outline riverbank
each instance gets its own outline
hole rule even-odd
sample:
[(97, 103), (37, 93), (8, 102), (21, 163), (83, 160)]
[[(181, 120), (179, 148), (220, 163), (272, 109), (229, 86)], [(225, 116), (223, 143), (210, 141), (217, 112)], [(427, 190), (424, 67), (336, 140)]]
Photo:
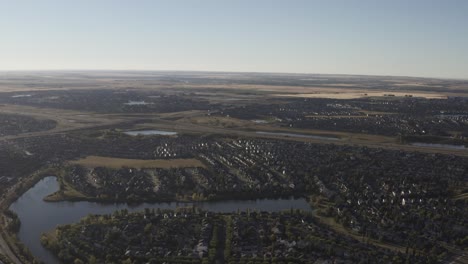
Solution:
[(8, 225), (11, 219), (4, 213), (9, 209), (11, 204), (15, 202), (18, 198), (35, 185), (35, 184), (48, 175), (58, 173), (61, 169), (50, 167), (46, 167), (36, 172), (29, 177), (25, 178), (22, 178), (5, 193), (3, 198), (0, 202), (0, 217), (2, 221), (0, 221), (0, 253), (3, 253), (4, 257), (8, 258), (10, 262), (15, 264), (30, 263), (39, 263), (30, 252), (17, 237), (16, 233), (14, 233), (8, 230)]
[(88, 215), (100, 215), (105, 214), (112, 215), (115, 211), (141, 212), (147, 209), (153, 210), (175, 210), (178, 208), (198, 208), (204, 211), (226, 213), (265, 211), (271, 212), (295, 209), (307, 211), (311, 211), (312, 209), (306, 199), (278, 199), (235, 200), (183, 203), (182, 202), (142, 203), (137, 204), (119, 203), (104, 203), (84, 201), (78, 202), (65, 201), (52, 203), (44, 201), (42, 198), (58, 190), (59, 184), (56, 177), (45, 177), (29, 190), (14, 203), (10, 207), (19, 217), (22, 223), (18, 237), (33, 253), (37, 257), (49, 264), (57, 263), (51, 253), (42, 247), (40, 243), (42, 234), (54, 229), (56, 226), (76, 223), (82, 218)]

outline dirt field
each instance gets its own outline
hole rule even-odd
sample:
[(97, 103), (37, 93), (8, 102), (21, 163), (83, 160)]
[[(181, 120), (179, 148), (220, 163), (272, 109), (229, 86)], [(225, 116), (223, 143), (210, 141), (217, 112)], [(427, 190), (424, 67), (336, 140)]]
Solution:
[(70, 163), (92, 168), (97, 167), (105, 167), (117, 169), (125, 167), (138, 168), (138, 169), (145, 168), (162, 168), (166, 169), (171, 168), (202, 167), (206, 166), (200, 161), (196, 159), (181, 159), (159, 160), (149, 160), (129, 159), (113, 158), (109, 157), (93, 156), (89, 156), (85, 158), (75, 161), (71, 161)]

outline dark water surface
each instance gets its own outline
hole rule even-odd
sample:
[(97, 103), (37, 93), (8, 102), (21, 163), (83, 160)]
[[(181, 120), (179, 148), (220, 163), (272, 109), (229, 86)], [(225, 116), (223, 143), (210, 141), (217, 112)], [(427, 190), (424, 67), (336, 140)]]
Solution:
[[(16, 202), (11, 205), (10, 209), (17, 213), (21, 221), (21, 227), (18, 235), (20, 240), (24, 243), (37, 258), (48, 264), (55, 264), (59, 263), (55, 256), (41, 245), (40, 238), (42, 233), (52, 230), (58, 225), (68, 224), (77, 222), (82, 218), (89, 214), (110, 214), (117, 210), (127, 209), (131, 212), (136, 211), (140, 211), (146, 208), (174, 209), (178, 207), (191, 206), (195, 203), (179, 203), (175, 202), (167, 203), (144, 203), (135, 205), (131, 205), (124, 203), (107, 204), (94, 202), (44, 202), (43, 198), (59, 189), (59, 185), (56, 177), (50, 176), (43, 179), (21, 196)], [(236, 200), (205, 202), (196, 203), (196, 206), (205, 210), (215, 212), (235, 212), (238, 210), (245, 211), (248, 209), (262, 211), (280, 211), (292, 209), (312, 210), (310, 206), (305, 199), (294, 199), (280, 199)]]
[(124, 134), (132, 136), (137, 136), (142, 135), (140, 136), (157, 135), (175, 135), (178, 133), (176, 132), (167, 131), (153, 130), (141, 130), (137, 131), (131, 131), (123, 132)]

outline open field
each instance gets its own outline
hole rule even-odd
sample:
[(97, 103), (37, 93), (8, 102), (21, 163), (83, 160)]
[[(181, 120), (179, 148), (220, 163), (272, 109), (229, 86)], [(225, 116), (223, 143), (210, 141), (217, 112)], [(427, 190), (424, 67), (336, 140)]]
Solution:
[(86, 89), (111, 89), (132, 87), (132, 89), (171, 89), (180, 88), (196, 91), (201, 89), (210, 90), (235, 90), (239, 92), (248, 92), (252, 95), (256, 92), (277, 93), (332, 93), (349, 90), (363, 92), (375, 90), (380, 91), (391, 91), (408, 93), (421, 91), (447, 94), (468, 93), (468, 82), (464, 80), (456, 80), (395, 76), (364, 76), (342, 75), (307, 74), (244, 73), (155, 71), (60, 71), (56, 72), (48, 71), (38, 72), (0, 72), (0, 91), (5, 92)]
[(59, 133), (76, 130), (111, 125), (115, 125), (122, 122), (129, 121), (124, 117), (115, 117), (102, 115), (86, 112), (82, 112), (70, 110), (35, 107), (31, 106), (3, 104), (4, 105), (0, 105), (0, 113), (13, 114), (18, 114), (33, 117), (39, 119), (48, 119), (53, 120), (58, 123), (55, 128), (46, 131), (42, 131), (18, 134), (19, 135), (12, 135), (0, 137), (0, 140), (10, 140), (16, 138), (45, 135)]
[(94, 156), (89, 156), (85, 158), (75, 161), (71, 161), (70, 164), (81, 165), (87, 167), (93, 168), (98, 167), (105, 167), (117, 169), (127, 167), (142, 169), (147, 168), (161, 168), (165, 169), (174, 168), (199, 167), (205, 167), (205, 165), (200, 161), (196, 159), (182, 159), (150, 160), (128, 159), (106, 157)]
[(343, 90), (338, 92), (333, 93), (325, 92), (310, 93), (292, 94), (278, 94), (275, 96), (286, 97), (313, 98), (320, 98), (343, 99), (351, 99), (371, 97), (392, 97), (387, 95), (391, 94), (396, 97), (406, 97), (404, 96), (419, 97), (429, 99), (446, 99), (448, 95), (444, 94), (434, 93), (426, 93), (410, 91), (406, 92), (371, 92), (353, 91), (349, 91)]

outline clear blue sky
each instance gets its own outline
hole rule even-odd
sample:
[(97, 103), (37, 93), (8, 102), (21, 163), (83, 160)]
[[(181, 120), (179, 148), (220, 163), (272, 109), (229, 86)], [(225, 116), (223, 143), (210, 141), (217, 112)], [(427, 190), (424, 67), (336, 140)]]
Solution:
[(464, 0), (301, 0), (166, 0), (0, 0), (0, 70), (59, 69), (119, 69), (250, 71), (267, 72), (335, 73), (393, 75), (468, 78), (468, 1)]

